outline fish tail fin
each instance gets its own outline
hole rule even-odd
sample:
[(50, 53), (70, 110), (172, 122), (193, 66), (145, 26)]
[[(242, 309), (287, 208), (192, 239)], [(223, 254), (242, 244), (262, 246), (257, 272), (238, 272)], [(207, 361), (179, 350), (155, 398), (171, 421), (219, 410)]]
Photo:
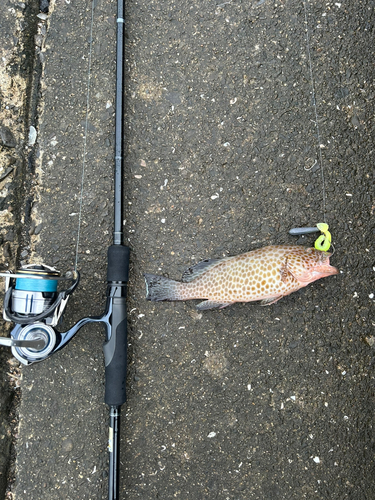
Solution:
[(178, 292), (178, 288), (179, 282), (162, 276), (150, 274), (144, 274), (146, 285), (146, 299), (152, 301), (170, 301), (181, 300), (180, 296)]

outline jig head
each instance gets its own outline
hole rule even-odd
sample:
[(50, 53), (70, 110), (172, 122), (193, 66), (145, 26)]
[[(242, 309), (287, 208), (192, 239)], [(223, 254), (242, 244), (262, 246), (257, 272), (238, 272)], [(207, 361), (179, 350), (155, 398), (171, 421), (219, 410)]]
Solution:
[(331, 234), (328, 230), (329, 228), (328, 224), (324, 223), (319, 223), (314, 227), (292, 228), (289, 232), (289, 234), (298, 236), (312, 233), (320, 231), (322, 233), (315, 242), (314, 247), (318, 250), (327, 252), (331, 245), (331, 238), (332, 240)]

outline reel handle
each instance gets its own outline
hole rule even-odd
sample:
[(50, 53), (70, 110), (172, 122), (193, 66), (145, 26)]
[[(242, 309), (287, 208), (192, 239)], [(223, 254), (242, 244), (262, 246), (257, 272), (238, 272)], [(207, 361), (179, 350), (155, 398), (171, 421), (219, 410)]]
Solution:
[(126, 297), (129, 268), (130, 249), (122, 245), (111, 245), (108, 250), (108, 268), (107, 272), (108, 290), (108, 301), (107, 308), (111, 313), (107, 327), (107, 339), (103, 346), (105, 362), (105, 403), (112, 407), (120, 407), (126, 400), (127, 349), (127, 320)]
[(31, 339), (33, 340), (21, 340), (10, 338), (6, 338), (0, 337), (0, 346), (13, 347), (18, 347), (31, 348), (37, 351), (41, 351), (46, 347), (47, 343), (42, 337)]

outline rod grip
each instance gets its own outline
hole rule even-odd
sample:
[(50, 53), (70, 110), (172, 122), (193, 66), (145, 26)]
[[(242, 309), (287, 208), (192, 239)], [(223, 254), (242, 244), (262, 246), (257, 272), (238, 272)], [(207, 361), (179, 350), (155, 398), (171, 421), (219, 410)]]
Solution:
[(110, 314), (107, 336), (107, 340), (104, 344), (103, 348), (105, 361), (105, 402), (110, 406), (120, 407), (126, 400), (127, 349), (127, 320), (126, 297), (126, 284), (128, 279), (129, 269), (129, 248), (121, 245), (113, 245), (109, 247), (108, 256), (108, 310)]
[(110, 282), (114, 282), (114, 281), (127, 283), (129, 275), (129, 263), (130, 251), (129, 247), (122, 245), (112, 245), (108, 248), (107, 259), (108, 264), (107, 271), (107, 281)]

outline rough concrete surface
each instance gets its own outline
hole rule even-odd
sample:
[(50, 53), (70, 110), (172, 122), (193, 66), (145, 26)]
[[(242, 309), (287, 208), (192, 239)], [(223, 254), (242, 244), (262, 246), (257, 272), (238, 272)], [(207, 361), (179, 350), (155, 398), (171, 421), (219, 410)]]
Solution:
[[(374, 293), (374, 96), (374, 1), (242, 0), (224, 2), (140, 1), (126, 3), (126, 34), (125, 135), (126, 147), (124, 223), (125, 239), (132, 249), (131, 278), (129, 285), (129, 354), (128, 401), (122, 410), (121, 498), (134, 499), (352, 499), (373, 499), (374, 486)], [(30, 202), (19, 211), (19, 256), (26, 262), (45, 262), (63, 271), (74, 268), (82, 174), (90, 34), (91, 1), (55, 0), (38, 29), (36, 56), (41, 64), (36, 120), (37, 140), (30, 164), (24, 166)], [(42, 363), (20, 369), (22, 374), (14, 482), (9, 484), (7, 496), (18, 500), (105, 499), (107, 494), (107, 409), (104, 404), (103, 333), (99, 328), (84, 327), (66, 348)], [(331, 262), (340, 269), (340, 275), (321, 280), (271, 306), (237, 304), (226, 309), (196, 313), (193, 303), (156, 303), (145, 302), (144, 271), (179, 279), (186, 267), (207, 258), (233, 255), (269, 244), (313, 244), (313, 235), (297, 240), (288, 234), (289, 228), (322, 222), (325, 211), (336, 249)], [(82, 202), (83, 211), (78, 260), (82, 281), (69, 304), (61, 330), (84, 316), (102, 313), (105, 295), (106, 250), (112, 239), (113, 158), (116, 1), (96, 0), (95, 4), (88, 136)], [(320, 136), (318, 141), (306, 36), (307, 27)]]
[[(25, 228), (25, 221), (28, 217), (30, 196), (26, 187), (28, 183), (26, 172), (26, 165), (33, 148), (25, 146), (35, 99), (31, 92), (32, 83), (36, 68), (34, 57), (34, 37), (37, 31), (36, 14), (40, 11), (35, 2), (28, 4), (12, 1), (0, 2), (0, 176), (0, 264), (1, 270), (15, 269), (17, 257), (21, 258), (21, 249), (27, 255), (27, 245), (20, 245)], [(20, 374), (17, 361), (10, 356), (10, 351), (1, 348), (0, 358), (0, 497), (4, 497), (9, 475), (13, 475), (10, 466), (14, 467), (14, 446), (12, 446), (12, 435), (15, 436), (17, 424), (17, 412), (16, 408), (20, 394)], [(2, 322), (0, 335), (5, 336), (9, 335), (11, 325)], [(3, 287), (1, 287), (0, 294), (1, 304), (3, 300)]]

